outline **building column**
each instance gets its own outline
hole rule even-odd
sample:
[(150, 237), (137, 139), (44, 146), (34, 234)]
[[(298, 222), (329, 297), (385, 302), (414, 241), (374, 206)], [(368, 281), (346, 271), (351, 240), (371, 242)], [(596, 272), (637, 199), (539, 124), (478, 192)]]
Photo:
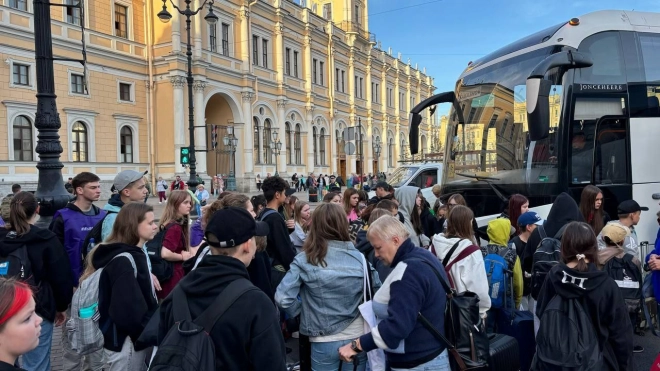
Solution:
[(204, 98), (204, 92), (207, 85), (207, 81), (196, 80), (193, 85), (194, 95), (195, 135), (195, 147), (198, 152), (196, 154), (196, 171), (202, 175), (207, 174), (207, 161), (206, 152), (200, 152), (206, 150), (208, 141), (207, 136), (205, 111)]
[(314, 139), (316, 147), (316, 151), (315, 156), (316, 160), (320, 167), (321, 166), (323, 165), (322, 157), (321, 159), (320, 155), (320, 127), (317, 127), (317, 135)]
[(172, 49), (171, 54), (181, 54), (181, 23), (180, 21), (181, 17), (178, 11), (172, 12), (171, 27), (172, 45)]
[(365, 159), (366, 166), (364, 166), (366, 174), (373, 173), (374, 169), (373, 168), (373, 159), (374, 161), (373, 152), (373, 139), (374, 141), (373, 132), (373, 118), (367, 118), (367, 122), (366, 139), (364, 145), (366, 156), (366, 161)]
[(173, 106), (174, 140), (174, 149), (175, 153), (174, 158), (174, 174), (183, 174), (184, 170), (180, 161), (180, 155), (179, 157), (180, 148), (186, 146), (185, 129), (184, 120), (185, 122), (184, 107), (185, 104), (184, 99), (184, 93), (183, 89), (187, 79), (183, 76), (170, 76), (170, 81), (173, 86), (173, 100), (172, 102)]
[(383, 122), (382, 126), (381, 143), (381, 151), (379, 161), (379, 170), (387, 174), (389, 166), (389, 149), (388, 144), (389, 146), (388, 138), (389, 140), (388, 127), (388, 122), (387, 117)]
[[(255, 160), (254, 155), (254, 145), (253, 141), (254, 135), (254, 121), (251, 112), (252, 100), (255, 94), (251, 92), (241, 92), (242, 100), (242, 104), (244, 123), (244, 137), (238, 136), (239, 140), (239, 149), (241, 147), (240, 143), (244, 143), (242, 155), (237, 148), (236, 156), (243, 158), (244, 167), (243, 171), (246, 173), (253, 173)], [(237, 162), (237, 169), (240, 169)], [(257, 160), (259, 155), (257, 153)]]
[[(240, 28), (241, 52), (240, 59), (242, 60), (241, 69), (244, 73), (250, 71), (250, 58), (251, 40), (251, 36), (249, 33), (250, 28), (249, 25), (249, 12), (248, 7), (244, 5), (239, 11), (240, 20)], [(251, 114), (250, 117), (250, 121), (252, 121)], [(245, 126), (249, 127), (250, 125)]]
[(306, 115), (305, 120), (307, 124), (306, 136), (307, 158), (306, 164), (309, 172), (317, 172), (316, 168), (315, 168), (313, 144), (314, 142), (312, 124), (313, 126), (313, 118), (314, 106), (309, 104), (306, 108)]
[(395, 168), (396, 168), (397, 161), (401, 160), (401, 156), (404, 152), (405, 153), (403, 148), (401, 148), (401, 144), (400, 129), (399, 119), (397, 116), (396, 120), (395, 129), (395, 141), (394, 145), (395, 151), (394, 159), (393, 163)]
[(286, 132), (284, 123), (285, 121), (285, 111), (287, 100), (282, 98), (277, 100), (277, 121), (275, 125), (279, 133), (278, 140), (282, 142), (282, 149), (277, 157), (277, 168), (278, 172), (282, 178), (286, 178), (287, 174), (286, 148)]

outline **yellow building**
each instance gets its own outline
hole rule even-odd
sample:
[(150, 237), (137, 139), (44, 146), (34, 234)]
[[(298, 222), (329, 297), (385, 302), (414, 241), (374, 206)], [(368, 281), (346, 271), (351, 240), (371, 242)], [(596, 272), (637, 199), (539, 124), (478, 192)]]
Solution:
[[(368, 29), (366, 0), (256, 0), (221, 0), (212, 6), (220, 21), (210, 26), (204, 19), (207, 8), (192, 20), (191, 28), (195, 137), (197, 153), (197, 170), (203, 178), (229, 171), (229, 156), (223, 143), (227, 125), (234, 127), (238, 142), (235, 160), (238, 190), (256, 190), (254, 176), (278, 171), (283, 177), (310, 172), (348, 174), (362, 168), (364, 172), (391, 171), (397, 164), (403, 141), (407, 142), (408, 111), (434, 92), (433, 79), (399, 56), (383, 50)], [(179, 149), (188, 145), (186, 23), (167, 1), (172, 20), (163, 24), (156, 16), (163, 6), (159, 1), (121, 0), (84, 0), (86, 18), (76, 8), (51, 7), (54, 56), (64, 58), (81, 59), (81, 38), (85, 40), (88, 63), (85, 88), (83, 67), (77, 62), (54, 61), (57, 102), (61, 120), (63, 176), (68, 177), (83, 171), (93, 171), (108, 182), (122, 169), (149, 170), (153, 177), (171, 178), (176, 174), (185, 175), (186, 168), (179, 163)], [(5, 63), (0, 72), (0, 114), (7, 123), (7, 141), (0, 140), (0, 171), (3, 187), (15, 182), (29, 184), (36, 182), (36, 131), (34, 127), (36, 83), (32, 4), (25, 0), (0, 0), (0, 52)], [(343, 130), (359, 123), (363, 126), (363, 166), (359, 162), (360, 156), (345, 154)], [(429, 146), (431, 115), (426, 116), (421, 126), (422, 145)], [(277, 157), (270, 146), (275, 133), (283, 146)], [(383, 148), (378, 159), (373, 157), (372, 142), (380, 139)], [(54, 0), (71, 4), (80, 0)]]

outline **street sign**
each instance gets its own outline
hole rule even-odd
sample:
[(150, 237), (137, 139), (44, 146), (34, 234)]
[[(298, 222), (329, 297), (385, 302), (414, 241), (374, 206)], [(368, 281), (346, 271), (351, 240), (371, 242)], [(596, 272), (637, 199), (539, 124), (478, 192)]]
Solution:
[(346, 154), (351, 155), (355, 154), (356, 150), (356, 148), (355, 144), (351, 142), (347, 142), (345, 145), (344, 149)]

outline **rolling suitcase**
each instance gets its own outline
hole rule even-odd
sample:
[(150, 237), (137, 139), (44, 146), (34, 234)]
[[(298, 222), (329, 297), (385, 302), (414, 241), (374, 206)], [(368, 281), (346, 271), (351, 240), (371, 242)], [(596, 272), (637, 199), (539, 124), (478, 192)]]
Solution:
[(518, 342), (513, 337), (502, 334), (489, 334), (490, 347), (489, 362), (488, 370), (493, 371), (518, 371), (520, 368)]
[[(534, 326), (534, 315), (529, 311), (523, 311), (512, 308), (505, 308), (498, 319), (497, 328), (498, 333), (507, 335), (516, 339), (519, 345), (520, 363), (520, 371), (526, 371), (530, 370), (531, 365), (536, 349)], [(512, 296), (512, 302), (515, 302)], [(510, 283), (513, 288), (512, 282)]]
[(315, 187), (309, 187), (308, 192), (309, 198), (309, 202), (318, 202), (318, 189)]

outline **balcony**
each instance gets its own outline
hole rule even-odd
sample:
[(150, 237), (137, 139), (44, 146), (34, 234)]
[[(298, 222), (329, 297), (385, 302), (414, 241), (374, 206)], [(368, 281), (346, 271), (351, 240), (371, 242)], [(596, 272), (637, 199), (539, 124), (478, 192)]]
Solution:
[(376, 43), (376, 35), (367, 31), (362, 28), (360, 24), (350, 21), (342, 21), (340, 26), (342, 30), (348, 33), (357, 33), (360, 37), (369, 42)]

